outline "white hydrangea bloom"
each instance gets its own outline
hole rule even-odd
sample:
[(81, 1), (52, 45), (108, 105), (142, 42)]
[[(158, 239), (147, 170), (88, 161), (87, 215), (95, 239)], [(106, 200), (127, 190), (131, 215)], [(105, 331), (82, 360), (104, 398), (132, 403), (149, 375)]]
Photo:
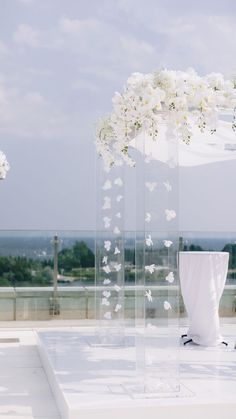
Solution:
[(5, 179), (6, 177), (7, 172), (9, 171), (10, 167), (5, 154), (1, 151), (0, 152), (0, 179)]

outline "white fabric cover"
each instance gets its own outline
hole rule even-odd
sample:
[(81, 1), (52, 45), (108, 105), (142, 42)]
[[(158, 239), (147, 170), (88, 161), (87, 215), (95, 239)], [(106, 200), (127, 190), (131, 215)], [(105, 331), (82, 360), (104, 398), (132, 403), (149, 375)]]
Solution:
[[(138, 136), (132, 141), (130, 145), (152, 160), (157, 160), (167, 164), (170, 157), (176, 155), (176, 162), (180, 166), (187, 167), (203, 165), (218, 162), (230, 161), (236, 159), (236, 132), (233, 131), (231, 123), (224, 121), (219, 121), (216, 133), (211, 135), (207, 129), (204, 133), (201, 133), (197, 127), (194, 128), (192, 137), (189, 146), (182, 142), (184, 141), (179, 140), (177, 149), (175, 142), (171, 143), (171, 139), (167, 137), (166, 126), (163, 124), (160, 128), (158, 140), (154, 141), (149, 137), (145, 137), (145, 149), (142, 135)], [(173, 150), (170, 149), (172, 145)]]
[(190, 339), (197, 344), (205, 346), (215, 346), (222, 342), (222, 337), (220, 333), (219, 317), (218, 312), (220, 299), (222, 295), (227, 275), (229, 257), (229, 253), (225, 252), (179, 252), (179, 268), (181, 288), (183, 297), (189, 320), (189, 329), (187, 334)]

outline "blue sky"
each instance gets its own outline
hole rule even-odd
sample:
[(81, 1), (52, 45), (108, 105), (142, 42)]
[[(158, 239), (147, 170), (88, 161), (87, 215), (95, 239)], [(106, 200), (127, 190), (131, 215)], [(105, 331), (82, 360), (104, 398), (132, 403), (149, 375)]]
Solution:
[[(0, 183), (0, 229), (93, 229), (95, 225), (95, 167), (94, 132), (97, 118), (109, 112), (111, 108), (111, 98), (115, 90), (121, 90), (129, 74), (134, 71), (147, 72), (164, 67), (183, 70), (192, 66), (202, 75), (211, 71), (222, 72), (227, 78), (236, 73), (235, 53), (236, 49), (236, 1), (232, 1), (116, 0), (0, 0), (0, 147), (7, 155), (12, 167), (7, 180)], [(234, 161), (222, 164), (214, 164), (206, 168), (182, 169), (180, 173), (180, 228), (188, 230), (236, 230), (235, 212), (236, 200), (234, 195), (236, 167)], [(127, 218), (127, 228), (132, 228), (132, 212)]]

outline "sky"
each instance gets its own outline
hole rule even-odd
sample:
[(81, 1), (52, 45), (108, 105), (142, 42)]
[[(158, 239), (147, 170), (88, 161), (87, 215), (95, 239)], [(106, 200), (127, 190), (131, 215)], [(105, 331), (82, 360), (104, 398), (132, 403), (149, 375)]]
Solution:
[[(192, 67), (201, 75), (211, 72), (221, 72), (229, 79), (236, 73), (235, 53), (236, 49), (236, 2), (232, 0), (199, 1), (167, 0), (0, 0), (0, 147), (7, 155), (11, 168), (6, 181), (0, 183), (0, 229), (49, 229), (94, 230), (96, 217), (95, 150), (94, 144), (96, 120), (111, 111), (111, 99), (115, 91), (121, 91), (129, 75), (133, 72), (149, 72), (163, 68), (182, 70)], [(236, 162), (231, 162), (180, 170), (179, 197), (180, 230), (193, 231), (236, 231), (236, 201), (235, 186)], [(126, 216), (126, 229), (135, 229), (133, 213), (134, 197), (131, 193), (131, 200)]]

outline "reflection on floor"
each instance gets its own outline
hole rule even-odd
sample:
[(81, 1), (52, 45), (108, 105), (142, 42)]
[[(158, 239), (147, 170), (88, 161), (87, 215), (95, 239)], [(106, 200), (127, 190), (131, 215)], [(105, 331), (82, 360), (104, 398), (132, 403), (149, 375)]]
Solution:
[[(192, 344), (180, 348), (180, 375), (181, 387), (178, 397), (153, 397), (149, 398), (137, 397), (126, 392), (130, 382), (134, 381), (135, 363), (135, 349), (131, 338), (127, 346), (106, 348), (93, 346), (92, 341), (93, 331), (90, 327), (77, 328), (62, 328), (58, 330), (41, 330), (38, 334), (38, 338), (41, 358), (60, 409), (65, 419), (95, 419), (99, 418), (125, 419), (132, 415), (137, 419), (152, 419), (156, 418), (167, 419), (187, 418), (196, 419), (210, 415), (216, 419), (235, 419), (236, 415), (236, 352), (234, 345), (236, 338), (236, 324), (224, 326), (223, 332), (225, 340), (229, 343), (228, 348), (223, 345), (215, 348), (205, 348)], [(163, 348), (161, 348), (159, 356), (163, 356)]]

